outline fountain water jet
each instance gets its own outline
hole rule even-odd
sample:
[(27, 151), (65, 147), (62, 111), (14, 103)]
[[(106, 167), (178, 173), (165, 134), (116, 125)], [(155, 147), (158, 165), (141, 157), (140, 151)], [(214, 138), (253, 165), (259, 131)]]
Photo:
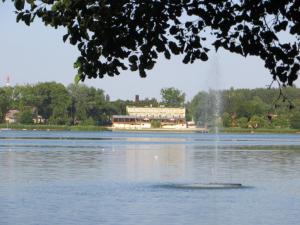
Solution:
[(214, 165), (212, 169), (212, 182), (206, 183), (183, 184), (177, 186), (181, 188), (202, 189), (222, 189), (243, 188), (242, 184), (238, 183), (234, 183), (220, 182), (218, 176), (219, 144), (220, 140), (219, 131), (219, 127), (221, 114), (222, 98), (220, 88), (220, 77), (218, 59), (216, 55), (214, 62), (213, 69), (210, 75), (212, 82), (207, 83), (214, 83), (215, 90), (210, 90), (209, 96), (211, 93), (213, 96), (213, 104), (210, 106), (213, 107), (213, 117), (212, 122), (213, 120), (214, 134), (215, 135), (214, 142)]

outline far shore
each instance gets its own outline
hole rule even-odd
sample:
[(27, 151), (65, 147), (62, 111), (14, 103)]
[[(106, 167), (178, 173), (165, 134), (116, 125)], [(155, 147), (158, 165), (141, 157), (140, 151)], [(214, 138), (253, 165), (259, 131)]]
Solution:
[[(133, 132), (155, 132), (178, 133), (214, 133), (214, 129), (195, 128), (177, 129), (152, 128), (148, 129), (116, 129), (111, 127), (99, 126), (82, 126), (78, 125), (74, 126), (62, 125), (39, 125), (9, 124), (0, 124), (0, 131), (9, 130), (43, 130), (50, 131), (48, 130), (57, 131), (98, 131)], [(256, 129), (244, 128), (219, 128), (219, 133), (250, 133), (254, 134), (257, 133), (292, 134), (300, 134), (300, 130), (295, 129), (281, 128), (260, 128)]]
[(108, 131), (108, 129), (106, 127), (102, 126), (91, 126), (93, 125), (80, 126), (58, 125), (38, 125), (34, 124), (30, 125), (18, 124), (0, 124), (0, 131), (3, 130), (39, 130), (44, 131), (42, 130), (49, 131), (47, 130), (58, 131)]

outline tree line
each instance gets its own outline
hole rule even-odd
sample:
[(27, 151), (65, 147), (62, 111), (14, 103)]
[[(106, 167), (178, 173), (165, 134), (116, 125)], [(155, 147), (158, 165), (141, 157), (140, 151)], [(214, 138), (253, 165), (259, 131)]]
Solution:
[(228, 127), (253, 128), (300, 128), (300, 89), (296, 88), (287, 88), (279, 89), (275, 88), (271, 89), (264, 88), (250, 89), (234, 89), (232, 88), (228, 90), (216, 91), (212, 90), (199, 92), (189, 103), (187, 103), (188, 116), (193, 119), (201, 126), (215, 126), (217, 122), (218, 126)]
[(0, 88), (0, 122), (5, 122), (5, 115), (11, 109), (19, 110), (18, 118), (18, 122), (24, 124), (32, 124), (35, 117), (40, 116), (44, 119), (43, 123), (57, 125), (110, 125), (111, 121), (112, 115), (122, 115), (126, 114), (126, 106), (148, 106), (157, 107), (163, 105), (166, 107), (186, 107), (186, 117), (187, 121), (193, 120), (197, 125), (203, 127), (205, 126), (210, 127), (215, 126), (249, 128), (300, 128), (300, 89), (296, 88), (272, 89), (261, 88), (253, 89), (233, 89), (218, 91), (213, 90), (205, 91), (201, 91), (193, 97), (191, 101), (185, 102), (185, 93), (173, 87), (161, 89), (161, 101), (154, 98), (148, 98), (140, 100), (120, 100), (111, 101), (109, 96), (103, 90), (81, 84), (71, 84), (66, 87), (62, 84), (54, 82), (46, 82), (33, 85), (19, 85), (12, 87), (4, 87)]
[(121, 100), (111, 101), (109, 95), (102, 90), (93, 87), (89, 87), (83, 84), (71, 84), (66, 87), (62, 84), (54, 82), (46, 82), (33, 85), (19, 85), (12, 87), (4, 87), (0, 88), (0, 123), (5, 123), (5, 116), (10, 109), (18, 110), (18, 122), (22, 124), (32, 124), (35, 118), (39, 116), (43, 118), (43, 123), (55, 125), (110, 125), (111, 121), (112, 115), (122, 115), (126, 114), (126, 106), (151, 106), (155, 107), (161, 105), (170, 106), (184, 106), (185, 94), (174, 88), (165, 88), (161, 90), (162, 100), (161, 102), (154, 98), (147, 98), (139, 101), (127, 100)]

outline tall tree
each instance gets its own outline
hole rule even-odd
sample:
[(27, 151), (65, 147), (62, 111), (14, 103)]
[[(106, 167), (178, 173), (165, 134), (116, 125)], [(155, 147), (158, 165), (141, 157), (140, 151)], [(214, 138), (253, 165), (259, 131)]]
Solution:
[[(195, 0), (134, 0), (91, 0), (81, 1), (59, 0), (13, 0), (17, 11), (17, 21), (24, 21), (28, 26), (37, 17), (41, 18), (44, 23), (55, 28), (62, 26), (67, 28), (67, 32), (63, 37), (64, 41), (68, 40), (72, 45), (76, 45), (81, 53), (74, 66), (78, 69), (78, 80), (100, 77), (107, 75), (112, 76), (120, 74), (120, 70), (125, 70), (129, 68), (133, 71), (139, 71), (141, 77), (146, 77), (146, 70), (152, 69), (160, 55), (164, 55), (166, 59), (171, 59), (171, 54), (184, 56), (183, 63), (192, 63), (196, 60), (206, 61), (208, 59), (207, 52), (213, 47), (216, 51), (220, 48), (245, 56), (252, 55), (261, 58), (265, 63), (265, 67), (269, 69), (274, 79), (279, 79), (282, 83), (290, 85), (298, 78), (297, 74), (300, 69), (300, 55), (299, 51), (300, 27), (299, 19), (300, 7), (300, 0), (235, 0), (207, 0), (203, 1)], [(290, 38), (286, 38), (282, 33), (288, 34)], [(206, 40), (208, 35), (213, 36)]]
[(23, 111), (27, 107), (34, 107), (37, 103), (39, 97), (36, 95), (35, 91), (35, 87), (32, 85), (18, 85), (14, 87), (13, 88), (12, 96), (13, 100), (13, 107), (18, 108), (18, 109)]
[(10, 102), (10, 98), (8, 89), (6, 88), (0, 88), (0, 123), (4, 121), (5, 114), (6, 114), (9, 109)]
[(171, 88), (167, 88), (161, 89), (161, 92), (162, 102), (165, 106), (170, 107), (180, 107), (184, 106), (185, 98), (185, 93), (184, 93), (179, 90), (172, 87)]
[(75, 123), (76, 119), (79, 122), (84, 123), (84, 121), (89, 120), (90, 123), (92, 120), (95, 122), (102, 120), (103, 119), (101, 118), (106, 116), (104, 115), (106, 111), (103, 109), (105, 104), (106, 99), (105, 101), (106, 96), (104, 95), (104, 91), (100, 89), (98, 89), (81, 84), (72, 84), (68, 86), (68, 88), (69, 92), (72, 97), (72, 101), (71, 114)]
[(85, 85), (80, 85), (72, 84), (68, 86), (68, 90), (71, 96), (72, 100), (71, 115), (73, 119), (73, 123), (75, 123), (75, 121), (82, 121), (87, 119), (88, 103), (88, 87)]
[(53, 82), (46, 82), (44, 83), (40, 83), (35, 86), (35, 92), (38, 97), (37, 104), (37, 109), (38, 113), (44, 118), (52, 123), (59, 124), (66, 124), (68, 121), (68, 110), (71, 105), (71, 99), (65, 86), (61, 84)]

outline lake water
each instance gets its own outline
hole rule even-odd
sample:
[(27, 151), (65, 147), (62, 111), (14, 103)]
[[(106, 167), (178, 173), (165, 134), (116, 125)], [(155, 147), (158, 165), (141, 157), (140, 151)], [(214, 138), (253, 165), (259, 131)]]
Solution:
[[(233, 134), (220, 134), (217, 140), (214, 134), (139, 133), (94, 132), (1, 131), (0, 136), (0, 225), (98, 225), (200, 225), (300, 225), (300, 135)], [(242, 183), (244, 188), (232, 189), (202, 189), (188, 188), (184, 186), (196, 183), (209, 183), (212, 182)]]

